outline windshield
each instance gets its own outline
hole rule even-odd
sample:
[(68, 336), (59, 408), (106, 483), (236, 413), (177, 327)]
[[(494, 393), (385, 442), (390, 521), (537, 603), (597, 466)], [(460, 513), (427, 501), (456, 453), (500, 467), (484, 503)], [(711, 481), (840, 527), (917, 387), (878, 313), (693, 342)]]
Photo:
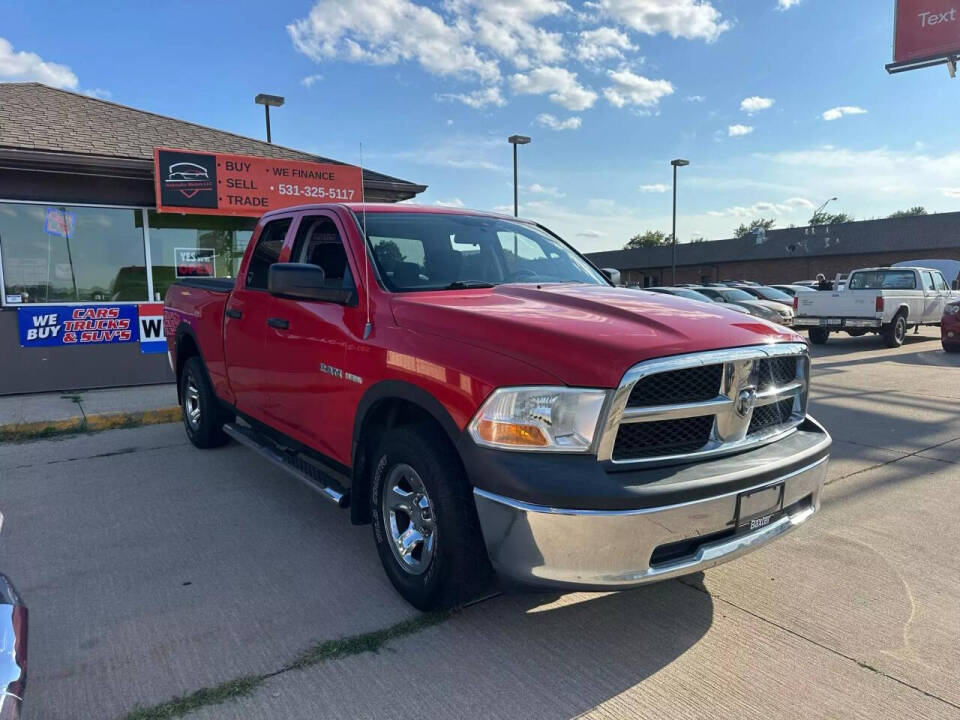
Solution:
[(729, 302), (753, 301), (757, 299), (750, 294), (740, 289), (727, 289), (725, 290), (721, 289), (716, 292)]
[(675, 289), (670, 291), (671, 293), (684, 298), (705, 302), (712, 302), (712, 299), (700, 292), (689, 289)]
[(780, 290), (771, 287), (761, 286), (756, 289), (759, 295), (761, 295), (764, 299), (776, 301), (792, 301), (791, 296)]
[(916, 280), (915, 273), (911, 270), (880, 270), (878, 271), (864, 271), (854, 273), (848, 282), (850, 290), (858, 290), (865, 289), (869, 290), (884, 289), (916, 289)]
[(504, 283), (578, 283), (608, 285), (607, 280), (574, 251), (557, 239), (533, 226), (504, 219), (469, 214), (392, 213), (366, 213), (366, 228), (377, 268), (388, 289), (399, 292), (493, 286)]

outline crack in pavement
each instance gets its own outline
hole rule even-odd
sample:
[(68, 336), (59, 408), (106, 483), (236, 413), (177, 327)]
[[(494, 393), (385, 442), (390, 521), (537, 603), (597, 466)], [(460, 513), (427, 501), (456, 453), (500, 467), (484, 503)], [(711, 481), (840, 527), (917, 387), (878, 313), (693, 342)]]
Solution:
[[(903, 454), (902, 456), (878, 463), (874, 465), (854, 471), (825, 482), (825, 486), (830, 485), (842, 480), (899, 462), (905, 459), (919, 456), (923, 453), (960, 440), (960, 437), (949, 439), (922, 449)], [(923, 459), (936, 460), (950, 464), (956, 464), (954, 461), (944, 460), (936, 458), (931, 458), (924, 456)], [(876, 449), (885, 449), (869, 445), (854, 442), (853, 444)], [(841, 442), (850, 442), (842, 440)]]
[(680, 584), (697, 592), (706, 594), (712, 598), (737, 609), (746, 614), (788, 634), (853, 663), (862, 668), (890, 680), (955, 709), (960, 710), (960, 705), (950, 701), (899, 678), (869, 664), (813, 639), (748, 609), (702, 587), (692, 584), (682, 577), (677, 579)]
[(148, 447), (143, 447), (123, 448), (115, 451), (111, 451), (89, 455), (52, 460), (4, 467), (0, 466), (0, 470), (11, 471), (52, 465), (73, 462), (124, 455), (168, 449), (182, 446), (183, 442), (164, 445)]

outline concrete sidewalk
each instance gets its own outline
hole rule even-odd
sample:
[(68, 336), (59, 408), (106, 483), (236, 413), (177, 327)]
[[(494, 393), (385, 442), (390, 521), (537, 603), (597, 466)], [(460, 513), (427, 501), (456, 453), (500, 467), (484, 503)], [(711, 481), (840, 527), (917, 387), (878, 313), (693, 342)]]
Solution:
[(0, 397), (0, 441), (22, 440), (68, 433), (179, 421), (180, 417), (175, 384), (166, 384), (94, 390), (83, 390), (21, 395)]

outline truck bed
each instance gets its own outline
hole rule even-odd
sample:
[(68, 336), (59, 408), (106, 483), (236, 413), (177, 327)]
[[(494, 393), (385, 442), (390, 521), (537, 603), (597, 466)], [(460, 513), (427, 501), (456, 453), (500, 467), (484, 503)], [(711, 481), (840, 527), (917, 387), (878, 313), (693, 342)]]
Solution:
[(229, 293), (233, 288), (236, 280), (232, 278), (184, 278), (176, 281), (174, 284), (193, 288), (201, 289), (217, 293)]

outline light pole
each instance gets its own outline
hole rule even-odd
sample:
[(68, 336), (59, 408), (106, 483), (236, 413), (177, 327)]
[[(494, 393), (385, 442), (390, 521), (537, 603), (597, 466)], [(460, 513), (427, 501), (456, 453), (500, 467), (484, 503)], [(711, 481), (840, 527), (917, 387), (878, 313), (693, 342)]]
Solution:
[(825, 201), (815, 212), (812, 217), (811, 225), (814, 226), (817, 224), (816, 221), (817, 217), (831, 201), (835, 201), (839, 198), (833, 197)]
[(260, 93), (255, 98), (255, 103), (264, 105), (265, 109), (266, 133), (268, 143), (272, 143), (271, 133), (269, 108), (272, 106), (279, 107), (283, 105), (285, 101), (284, 97)]
[(673, 201), (672, 224), (672, 285), (676, 286), (676, 268), (677, 248), (676, 225), (677, 195), (677, 168), (689, 165), (689, 161), (684, 159), (676, 159), (671, 161), (671, 165), (673, 168)]
[(518, 181), (517, 158), (517, 146), (531, 143), (531, 138), (527, 136), (513, 135), (508, 138), (508, 142), (513, 145), (513, 164), (514, 186), (514, 216), (518, 218)]

